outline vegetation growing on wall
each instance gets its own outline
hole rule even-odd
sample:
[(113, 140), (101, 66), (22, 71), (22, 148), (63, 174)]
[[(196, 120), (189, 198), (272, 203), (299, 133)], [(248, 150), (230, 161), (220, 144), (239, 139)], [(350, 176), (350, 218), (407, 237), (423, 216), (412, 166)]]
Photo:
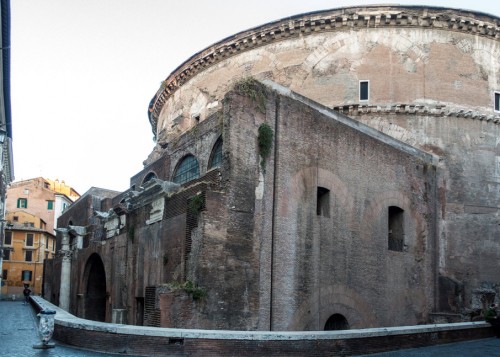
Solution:
[(187, 282), (181, 283), (176, 282), (168, 284), (171, 288), (176, 289), (181, 289), (192, 296), (193, 300), (197, 301), (203, 299), (206, 295), (206, 291), (204, 288), (194, 285), (196, 284), (189, 280), (185, 281)]
[(261, 157), (261, 166), (263, 171), (265, 172), (265, 168), (267, 159), (270, 155), (273, 142), (273, 138), (274, 134), (272, 128), (266, 123), (264, 123), (259, 126), (258, 131), (258, 143), (259, 153)]
[(195, 216), (197, 216), (204, 206), (204, 198), (202, 194), (198, 194), (190, 198), (188, 202), (188, 212), (194, 215)]
[(238, 93), (245, 96), (249, 97), (256, 105), (259, 111), (263, 113), (265, 112), (265, 105), (267, 96), (266, 87), (261, 83), (252, 77), (247, 77), (236, 82), (234, 86), (234, 90)]

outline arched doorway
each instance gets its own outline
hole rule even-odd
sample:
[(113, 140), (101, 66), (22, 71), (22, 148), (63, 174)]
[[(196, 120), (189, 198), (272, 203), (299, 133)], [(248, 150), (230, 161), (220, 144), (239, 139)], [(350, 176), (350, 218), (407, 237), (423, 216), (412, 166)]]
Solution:
[(347, 320), (343, 315), (339, 314), (335, 314), (331, 316), (330, 316), (325, 325), (324, 329), (325, 331), (330, 330), (346, 330), (350, 329), (349, 324)]
[(104, 322), (106, 317), (106, 278), (104, 266), (102, 261), (98, 254), (92, 254), (89, 258), (86, 264), (84, 278), (85, 295), (84, 308), (84, 318), (91, 320)]

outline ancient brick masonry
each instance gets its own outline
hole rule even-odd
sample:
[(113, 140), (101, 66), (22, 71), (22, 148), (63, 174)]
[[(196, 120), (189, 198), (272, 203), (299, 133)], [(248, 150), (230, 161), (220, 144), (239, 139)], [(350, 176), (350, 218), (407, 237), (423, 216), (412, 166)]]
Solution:
[[(366, 6), (305, 14), (264, 25), (230, 37), (193, 56), (169, 76), (150, 103), (150, 121), (158, 143), (125, 193), (109, 195), (93, 190), (61, 218), (61, 226), (86, 228), (83, 247), (72, 252), (70, 311), (79, 316), (141, 325), (250, 330), (321, 330), (419, 324), (432, 321), (472, 320), (486, 304), (498, 300), (500, 285), (496, 264), (499, 258), (500, 155), (498, 151), (500, 86), (499, 19), (485, 14), (459, 10), (416, 6)], [(53, 302), (58, 302), (58, 259), (48, 268), (55, 280), (46, 284)], [(267, 144), (270, 155), (263, 158), (261, 128), (273, 134)], [(89, 301), (98, 301), (103, 313), (94, 312)]]

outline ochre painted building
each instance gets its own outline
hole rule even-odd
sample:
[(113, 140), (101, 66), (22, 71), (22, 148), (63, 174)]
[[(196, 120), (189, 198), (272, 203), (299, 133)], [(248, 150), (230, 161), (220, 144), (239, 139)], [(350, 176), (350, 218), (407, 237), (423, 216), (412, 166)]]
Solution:
[(131, 188), (122, 194), (93, 188), (65, 212), (58, 221), (58, 249), (62, 255), (46, 267), (52, 279), (46, 282), (46, 297), (78, 316), (96, 320), (165, 327), (254, 330), (321, 330), (391, 326), (474, 319), (489, 302), (499, 302), (500, 286), (499, 260), (500, 154), (498, 147), (500, 115), (500, 18), (471, 11), (419, 6), (367, 6), (320, 11), (276, 21), (231, 36), (195, 54), (167, 77), (149, 105), (150, 121), (157, 143), (140, 173), (131, 178)]
[[(4, 285), (1, 289), (1, 296), (5, 298), (10, 298), (14, 296), (18, 298), (22, 297), (23, 286), (28, 284), (33, 294), (41, 295), (42, 291), (42, 286), (45, 260), (54, 258), (56, 245), (55, 237), (52, 233), (48, 232), (46, 222), (30, 214), (23, 211), (14, 211), (8, 213), (6, 217), (7, 223), (5, 227), (4, 242), (3, 279)], [(17, 221), (12, 220), (17, 216)]]
[(13, 182), (7, 190), (6, 209), (7, 213), (16, 210), (23, 210), (26, 212), (31, 213), (43, 220), (47, 225), (47, 230), (53, 233), (57, 219), (67, 207), (80, 197), (78, 193), (71, 187), (65, 184), (64, 181), (54, 180), (49, 180), (41, 177), (21, 181)]

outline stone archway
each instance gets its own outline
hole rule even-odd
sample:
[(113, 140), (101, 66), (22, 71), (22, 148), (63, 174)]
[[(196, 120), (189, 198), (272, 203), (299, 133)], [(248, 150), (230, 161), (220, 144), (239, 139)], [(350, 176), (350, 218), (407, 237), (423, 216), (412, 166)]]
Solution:
[(84, 318), (91, 320), (104, 322), (106, 318), (106, 278), (104, 266), (102, 260), (98, 254), (92, 254), (89, 258), (86, 264), (84, 276), (84, 286), (85, 290), (84, 299)]
[(343, 315), (339, 314), (333, 314), (333, 315), (329, 317), (329, 318), (325, 324), (324, 329), (325, 331), (334, 330), (346, 330), (351, 329), (347, 320)]

